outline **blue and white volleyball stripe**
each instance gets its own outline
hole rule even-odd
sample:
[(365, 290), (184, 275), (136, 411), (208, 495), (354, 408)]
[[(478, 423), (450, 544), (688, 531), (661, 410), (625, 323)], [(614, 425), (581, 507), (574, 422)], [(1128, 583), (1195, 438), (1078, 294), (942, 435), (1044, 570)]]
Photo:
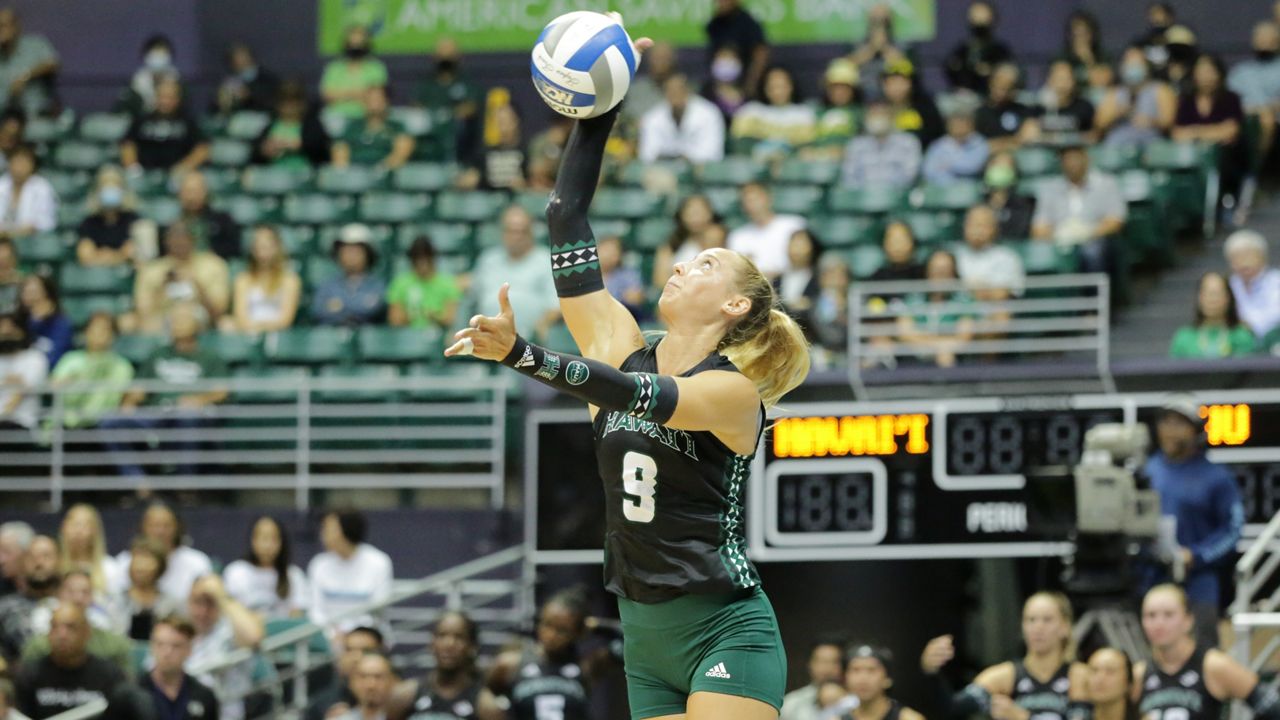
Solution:
[(614, 16), (590, 11), (575, 11), (556, 18), (541, 33), (532, 52), (531, 73), (536, 88), (548, 105), (561, 114), (577, 118), (588, 118), (603, 114), (617, 105), (626, 93), (637, 68), (638, 54), (625, 30)]

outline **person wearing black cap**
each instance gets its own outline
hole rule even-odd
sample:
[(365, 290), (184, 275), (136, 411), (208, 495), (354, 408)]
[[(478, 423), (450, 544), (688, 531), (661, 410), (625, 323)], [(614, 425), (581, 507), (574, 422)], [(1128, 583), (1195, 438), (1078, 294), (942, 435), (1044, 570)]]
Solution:
[(385, 281), (372, 271), (377, 262), (377, 254), (372, 244), (372, 234), (367, 226), (353, 222), (343, 227), (338, 238), (333, 242), (333, 255), (342, 272), (316, 287), (311, 306), (311, 319), (320, 324), (354, 326), (375, 322), (381, 319), (385, 312), (384, 298), (386, 294)]
[[(1201, 640), (1216, 645), (1217, 621), (1221, 600), (1220, 573), (1222, 564), (1235, 552), (1244, 522), (1244, 511), (1238, 487), (1231, 471), (1206, 458), (1203, 435), (1204, 424), (1199, 403), (1189, 395), (1174, 395), (1167, 399), (1156, 419), (1156, 433), (1159, 451), (1148, 459), (1143, 471), (1159, 494), (1162, 514), (1175, 518), (1179, 549), (1175, 564), (1184, 567), (1185, 579), (1181, 582), (1196, 620), (1197, 632)], [(1168, 568), (1151, 566), (1145, 589), (1170, 579)]]
[(845, 685), (848, 691), (858, 698), (858, 706), (845, 716), (842, 720), (925, 720), (922, 714), (888, 696), (888, 692), (893, 685), (892, 654), (887, 648), (865, 645), (861, 645), (853, 648), (848, 654), (845, 677)]
[(1090, 170), (1089, 157), (1081, 136), (1064, 136), (1059, 145), (1063, 176), (1045, 182), (1039, 188), (1032, 228), (1033, 237), (1039, 240), (1051, 240), (1060, 247), (1079, 247), (1082, 270), (1086, 272), (1103, 272), (1107, 271), (1108, 239), (1123, 231), (1127, 217), (1127, 205), (1118, 182), (1113, 176)]

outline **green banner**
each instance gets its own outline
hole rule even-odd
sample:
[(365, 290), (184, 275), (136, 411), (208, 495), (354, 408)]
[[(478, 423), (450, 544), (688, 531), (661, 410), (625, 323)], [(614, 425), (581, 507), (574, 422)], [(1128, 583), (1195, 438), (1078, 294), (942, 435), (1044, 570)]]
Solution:
[[(369, 26), (374, 33), (374, 51), (381, 54), (418, 54), (430, 52), (439, 37), (454, 37), (465, 51), (527, 51), (546, 23), (564, 13), (582, 9), (615, 10), (622, 13), (631, 37), (648, 36), (683, 46), (699, 46), (706, 43), (704, 28), (713, 7), (711, 0), (599, 0), (595, 3), (578, 0), (319, 0), (318, 42), (321, 54), (334, 54), (340, 50), (344, 28), (355, 23)], [(765, 27), (770, 43), (852, 42), (864, 36), (868, 8), (886, 1), (894, 12), (896, 37), (905, 40), (931, 39), (935, 32), (935, 0), (744, 0), (744, 4)]]

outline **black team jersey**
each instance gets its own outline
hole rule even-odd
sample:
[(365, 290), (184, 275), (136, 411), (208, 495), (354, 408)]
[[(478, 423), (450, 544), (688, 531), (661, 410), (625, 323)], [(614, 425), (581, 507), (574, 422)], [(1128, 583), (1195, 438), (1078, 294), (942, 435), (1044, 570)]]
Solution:
[(1142, 691), (1138, 708), (1142, 720), (1220, 720), (1224, 703), (1210, 694), (1204, 680), (1204, 662), (1206, 650), (1198, 645), (1183, 667), (1172, 673), (1164, 673), (1154, 661), (1148, 662), (1142, 682)]
[(1011, 698), (1015, 704), (1029, 712), (1032, 720), (1065, 720), (1068, 716), (1070, 682), (1069, 675), (1071, 663), (1063, 663), (1047, 682), (1041, 682), (1028, 672), (1022, 660), (1016, 660), (1014, 689)]

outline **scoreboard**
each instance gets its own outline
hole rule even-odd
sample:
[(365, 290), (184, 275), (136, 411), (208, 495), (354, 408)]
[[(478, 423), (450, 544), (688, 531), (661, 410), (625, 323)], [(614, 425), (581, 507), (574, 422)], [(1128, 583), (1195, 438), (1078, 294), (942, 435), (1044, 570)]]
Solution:
[[(850, 403), (790, 403), (771, 420), (746, 486), (748, 553), (759, 561), (1013, 557), (1064, 554), (1074, 506), (1072, 471), (1081, 454), (1085, 431), (1099, 423), (1152, 423), (1166, 395), (1165, 394), (1030, 396)], [(526, 533), (539, 562), (598, 561), (604, 530), (603, 496), (592, 450), (591, 428), (585, 410), (538, 410), (528, 416), (526, 448)], [(1218, 391), (1196, 395), (1207, 423), (1205, 439), (1210, 460), (1230, 466), (1238, 477), (1246, 512), (1246, 535), (1254, 533), (1280, 509), (1280, 391)], [(1152, 452), (1157, 448), (1152, 425)]]

